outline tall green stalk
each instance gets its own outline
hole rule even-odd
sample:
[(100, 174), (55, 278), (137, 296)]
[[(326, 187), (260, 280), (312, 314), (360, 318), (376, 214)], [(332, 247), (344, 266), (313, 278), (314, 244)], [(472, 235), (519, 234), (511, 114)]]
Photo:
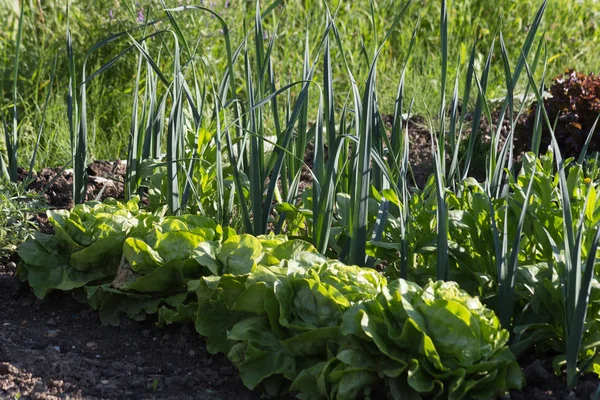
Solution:
[(5, 121), (4, 126), (5, 141), (7, 149), (7, 164), (5, 164), (0, 153), (0, 167), (2, 176), (7, 177), (12, 182), (17, 182), (18, 178), (17, 170), (18, 166), (19, 135), (18, 112), (18, 87), (17, 87), (19, 75), (19, 62), (22, 34), (25, 5), (23, 2), (20, 6), (20, 13), (18, 23), (15, 54), (13, 62), (13, 84), (12, 125), (10, 129)]

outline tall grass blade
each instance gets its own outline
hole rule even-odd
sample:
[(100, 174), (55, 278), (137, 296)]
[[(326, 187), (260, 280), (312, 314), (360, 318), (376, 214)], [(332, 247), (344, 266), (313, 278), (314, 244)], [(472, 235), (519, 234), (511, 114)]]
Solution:
[(435, 174), (437, 202), (437, 207), (436, 211), (437, 217), (437, 279), (442, 280), (449, 280), (448, 249), (448, 213), (446, 199), (445, 176), (445, 131), (446, 127), (445, 120), (445, 96), (447, 73), (448, 53), (447, 49), (448, 41), (448, 27), (446, 1), (442, 0), (441, 7), (440, 29), (441, 33), (441, 96), (439, 116), (440, 123), (439, 128), (439, 134), (437, 142), (437, 149), (433, 134), (431, 134), (432, 148), (435, 164)]
[(514, 91), (513, 93), (514, 84), (512, 81), (510, 64), (502, 32), (500, 32), (499, 38), (505, 77), (506, 90), (507, 90), (506, 100), (508, 103), (508, 107), (511, 130), (499, 154), (498, 151), (500, 144), (501, 128), (503, 121), (498, 119), (498, 128), (495, 132), (492, 128), (492, 138), (490, 142), (489, 170), (492, 174), (491, 190), (496, 192), (495, 197), (499, 198), (502, 185), (505, 164), (508, 152), (508, 165), (512, 165), (513, 132), (514, 120)]
[(179, 160), (181, 152), (183, 140), (183, 78), (180, 71), (180, 51), (178, 38), (174, 35), (174, 41), (175, 47), (173, 57), (173, 84), (171, 89), (172, 95), (172, 104), (167, 131), (166, 155), (167, 169), (167, 203), (168, 209), (171, 214), (179, 214), (181, 211), (181, 203), (179, 181)]
[(55, 78), (58, 59), (58, 55), (55, 55), (52, 71), (50, 78), (43, 107), (43, 111), (39, 129), (38, 132), (30, 161), (28, 176), (27, 180), (32, 180), (33, 176), (33, 171), (41, 138), (45, 125), (45, 121), (47, 113), (48, 105), (53, 85)]
[[(459, 174), (460, 174), (459, 167), (459, 155), (463, 138), (462, 137), (462, 130), (465, 119), (466, 119), (471, 90), (472, 82), (474, 74), (474, 70), (476, 50), (476, 41), (472, 47), (467, 70), (466, 79), (462, 100), (462, 109), (458, 132), (458, 138), (457, 138), (448, 176), (452, 179), (453, 176), (458, 180), (460, 179)], [(471, 160), (466, 161), (470, 164)]]
[[(249, 130), (252, 134), (250, 138), (250, 173), (249, 177), (250, 181), (250, 199), (251, 203), (253, 228), (252, 233), (259, 235), (264, 233), (266, 226), (263, 228), (262, 202), (263, 198), (263, 168), (261, 163), (263, 159), (263, 155), (261, 148), (262, 137), (257, 137), (258, 118), (257, 111), (254, 106), (255, 95), (249, 57), (247, 48), (245, 50), (244, 58), (245, 62), (246, 86), (248, 97)], [(271, 176), (270, 179), (276, 179), (276, 177)]]
[(86, 166), (87, 156), (87, 121), (86, 98), (86, 62), (84, 61), (79, 97), (80, 101), (79, 106), (76, 97), (76, 78), (74, 56), (72, 45), (72, 39), (69, 24), (69, 4), (67, 4), (67, 49), (69, 73), (68, 106), (68, 115), (70, 131), (71, 145), (71, 150), (73, 162), (73, 200), (74, 204), (79, 204), (83, 202), (86, 196), (87, 176)]
[[(533, 135), (532, 139), (531, 150), (535, 155), (539, 154), (540, 150), (542, 131), (543, 127), (542, 118), (542, 112), (541, 108), (544, 107), (544, 103), (538, 103), (536, 109), (536, 113), (534, 119)], [(541, 94), (544, 89), (544, 85), (546, 74), (546, 64), (544, 64), (544, 68), (539, 90)], [(546, 51), (545, 54), (546, 57)]]
[(20, 8), (20, 13), (17, 32), (16, 42), (15, 57), (13, 63), (13, 114), (11, 135), (10, 139), (7, 137), (6, 143), (8, 152), (8, 163), (10, 180), (13, 182), (17, 182), (18, 178), (17, 174), (18, 164), (18, 153), (19, 145), (18, 138), (19, 134), (17, 106), (18, 102), (18, 89), (19, 67), (19, 62), (23, 24), (25, 4), (23, 2)]
[[(493, 55), (495, 39), (491, 44), (481, 77), (480, 82), (478, 85), (478, 94), (472, 120), (470, 137), (469, 138), (462, 176), (463, 180), (467, 178), (469, 174), (469, 171), (473, 156), (474, 149), (480, 127), (481, 118), (485, 104), (486, 106), (485, 98), (491, 62)], [(477, 81), (476, 75), (474, 75), (475, 80)]]
[[(456, 134), (457, 120), (459, 113), (458, 109), (459, 105), (459, 68), (457, 68), (455, 79), (454, 90), (451, 105), (450, 123), (449, 132), (449, 149), (452, 156), (452, 162), (450, 166), (450, 169), (446, 176), (446, 185), (451, 185), (455, 188), (455, 181), (453, 173), (454, 159), (458, 157), (457, 139)], [(460, 56), (457, 63), (457, 65), (460, 65)]]
[[(518, 259), (522, 237), (523, 228), (525, 221), (530, 200), (532, 187), (535, 180), (536, 164), (534, 165), (524, 198), (524, 202), (521, 206), (521, 211), (518, 222), (511, 249), (509, 254), (506, 247), (500, 254), (497, 252), (495, 257), (503, 260), (498, 271), (497, 270), (498, 282), (499, 301), (498, 305), (500, 322), (505, 329), (510, 329), (512, 325), (512, 318), (514, 307), (515, 282), (518, 264)], [(503, 238), (508, 239), (508, 207), (506, 207), (504, 230)], [(507, 261), (505, 256), (509, 256)]]
[(591, 141), (596, 130), (597, 125), (599, 120), (600, 120), (600, 113), (596, 118), (589, 132), (580, 154), (578, 158), (578, 162), (579, 164), (583, 164), (585, 160), (585, 158), (587, 154), (588, 148)]
[(138, 112), (138, 106), (139, 88), (142, 71), (142, 65), (143, 58), (141, 54), (138, 57), (138, 65), (136, 79), (133, 94), (132, 117), (130, 129), (130, 136), (126, 176), (125, 182), (126, 186), (126, 195), (129, 199), (133, 197), (137, 190), (137, 181), (138, 183), (137, 173), (138, 165), (140, 160), (139, 155), (141, 142), (139, 133)]

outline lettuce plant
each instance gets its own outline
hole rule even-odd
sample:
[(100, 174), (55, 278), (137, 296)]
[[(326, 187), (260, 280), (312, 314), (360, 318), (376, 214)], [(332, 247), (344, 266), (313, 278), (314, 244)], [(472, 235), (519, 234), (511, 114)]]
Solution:
[(127, 234), (145, 218), (146, 214), (138, 214), (137, 199), (122, 205), (113, 199), (104, 203), (94, 202), (76, 206), (72, 211), (60, 210), (47, 212), (49, 220), (55, 230), (55, 235), (49, 235), (37, 232), (33, 239), (21, 244), (18, 253), (22, 260), (17, 271), (20, 278), (28, 281), (38, 298), (44, 298), (52, 289), (69, 290), (82, 287), (92, 282), (111, 279), (115, 276)]

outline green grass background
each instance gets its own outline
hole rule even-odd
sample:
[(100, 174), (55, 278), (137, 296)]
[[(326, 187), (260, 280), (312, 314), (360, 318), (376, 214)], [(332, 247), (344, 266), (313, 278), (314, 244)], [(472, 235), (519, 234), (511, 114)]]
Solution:
[[(54, 57), (58, 56), (58, 65), (36, 167), (64, 165), (70, 158), (70, 151), (66, 104), (68, 82), (66, 44), (66, 15), (64, 2), (26, 0), (23, 38), (18, 76), (20, 137), (22, 166), (27, 164), (41, 118), (46, 88), (49, 83)], [(412, 33), (418, 20), (417, 43), (412, 56), (406, 83), (406, 93), (409, 98), (415, 96), (415, 112), (422, 115), (438, 108), (440, 66), (439, 1), (417, 0), (382, 52), (378, 64), (378, 90), (381, 110), (391, 114), (403, 63)], [(449, 2), (449, 79), (451, 83), (458, 67), (464, 76), (471, 46), (477, 40), (477, 67), (480, 71), (497, 29), (502, 30), (512, 65), (516, 62), (529, 25), (540, 4), (540, 0), (455, 0)], [(548, 79), (569, 67), (585, 73), (600, 72), (600, 2), (596, 0), (550, 0), (542, 26), (547, 45)], [(126, 157), (136, 62), (135, 54), (130, 54), (87, 86), (91, 159), (113, 159)], [(325, 26), (325, 3), (321, 0), (287, 0), (264, 22), (269, 35), (275, 34), (274, 67), (279, 86), (301, 79), (304, 39), (307, 33), (313, 51)], [(369, 0), (339, 0), (328, 3), (330, 10), (339, 8), (336, 20), (353, 73), (360, 83), (364, 80), (376, 44), (405, 2), (398, 0), (374, 0), (373, 21)], [(137, 25), (140, 11), (146, 20), (165, 16), (157, 1), (132, 1), (96, 0), (92, 2), (78, 1), (71, 5), (71, 26), (79, 74), (87, 50), (95, 43), (112, 34)], [(217, 80), (222, 76), (225, 64), (224, 44), (217, 21), (204, 13), (188, 12), (175, 14), (189, 39), (194, 38), (198, 50), (197, 57), (203, 57), (210, 77)], [(0, 115), (11, 122), (13, 69), (19, 0), (0, 0)], [(184, 4), (204, 5), (221, 13), (229, 25), (235, 47), (243, 39), (245, 29), (251, 29), (256, 2), (243, 0), (187, 1), (166, 1), (169, 6)], [(487, 99), (501, 99), (505, 92), (500, 49), (496, 44)], [(94, 53), (88, 62), (88, 74), (94, 71), (127, 46), (127, 40), (121, 40)], [(341, 103), (346, 97), (349, 87), (339, 50), (334, 47), (332, 55), (338, 74), (334, 69), (336, 96)], [(169, 69), (168, 57), (163, 57), (162, 68)], [(265, 10), (271, 2), (262, 1), (260, 6)], [(0, 139), (0, 149), (4, 148), (3, 133)], [(150, 46), (161, 46), (155, 40)]]

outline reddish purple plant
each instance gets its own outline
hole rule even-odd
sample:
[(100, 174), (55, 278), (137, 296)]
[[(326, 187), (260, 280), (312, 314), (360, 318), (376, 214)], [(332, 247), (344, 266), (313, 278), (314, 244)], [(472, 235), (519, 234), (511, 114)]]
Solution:
[[(600, 77), (593, 74), (586, 75), (570, 69), (566, 69), (564, 74), (555, 77), (549, 91), (552, 96), (544, 100), (544, 106), (552, 124), (558, 118), (555, 131), (555, 135), (563, 157), (574, 157), (579, 155), (591, 129), (600, 112)], [(534, 120), (537, 103), (531, 107), (530, 113), (523, 130), (525, 150), (529, 150), (527, 143), (531, 142)], [(548, 128), (544, 122), (540, 150), (544, 153), (552, 141)], [(588, 153), (600, 151), (600, 129), (596, 129), (594, 133), (588, 149)]]

